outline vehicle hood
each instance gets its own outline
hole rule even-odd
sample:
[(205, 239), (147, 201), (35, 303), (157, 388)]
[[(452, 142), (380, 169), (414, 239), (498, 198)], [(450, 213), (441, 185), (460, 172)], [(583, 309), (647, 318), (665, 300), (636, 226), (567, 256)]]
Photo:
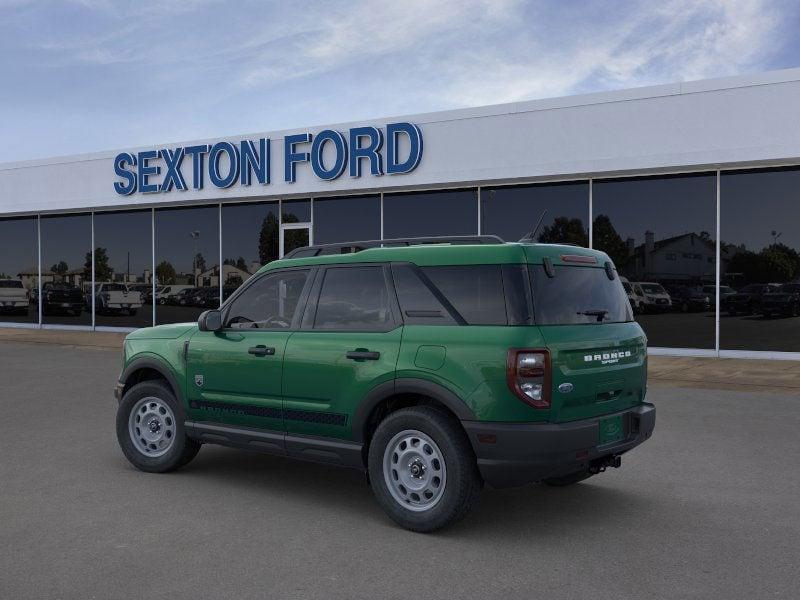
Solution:
[(139, 329), (129, 334), (126, 339), (176, 339), (192, 331), (197, 329), (197, 325), (194, 321), (190, 323), (185, 323), (169, 324)]

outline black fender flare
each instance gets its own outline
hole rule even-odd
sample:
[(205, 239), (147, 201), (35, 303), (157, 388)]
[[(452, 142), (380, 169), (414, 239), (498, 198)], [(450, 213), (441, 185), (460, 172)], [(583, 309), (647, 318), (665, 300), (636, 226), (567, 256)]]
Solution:
[(149, 356), (135, 359), (130, 362), (123, 370), (119, 378), (120, 384), (126, 385), (131, 376), (137, 371), (144, 369), (154, 370), (164, 377), (171, 387), (178, 401), (185, 406), (182, 390), (175, 376), (169, 366), (165, 362)]
[(412, 378), (400, 378), (380, 384), (372, 389), (360, 402), (353, 416), (352, 423), (352, 434), (354, 442), (365, 443), (364, 434), (368, 420), (374, 409), (387, 398), (399, 394), (416, 394), (430, 397), (439, 402), (453, 412), (459, 420), (477, 420), (476, 416), (463, 400), (450, 390), (439, 384), (427, 380)]

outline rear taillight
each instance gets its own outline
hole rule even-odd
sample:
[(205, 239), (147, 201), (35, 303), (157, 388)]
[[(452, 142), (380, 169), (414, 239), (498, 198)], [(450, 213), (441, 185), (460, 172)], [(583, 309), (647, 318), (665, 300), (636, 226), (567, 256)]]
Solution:
[(507, 382), (509, 387), (516, 396), (534, 408), (550, 408), (551, 366), (549, 351), (544, 349), (510, 349), (507, 358)]

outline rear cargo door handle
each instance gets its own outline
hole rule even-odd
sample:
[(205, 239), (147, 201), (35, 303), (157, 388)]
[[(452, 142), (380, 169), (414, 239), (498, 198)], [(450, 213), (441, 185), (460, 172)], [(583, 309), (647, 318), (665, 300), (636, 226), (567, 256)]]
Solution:
[(355, 350), (353, 351), (348, 351), (346, 354), (346, 358), (354, 360), (378, 360), (380, 357), (380, 352), (363, 350)]
[(248, 349), (248, 353), (257, 356), (266, 356), (275, 354), (275, 348), (262, 345), (257, 345)]

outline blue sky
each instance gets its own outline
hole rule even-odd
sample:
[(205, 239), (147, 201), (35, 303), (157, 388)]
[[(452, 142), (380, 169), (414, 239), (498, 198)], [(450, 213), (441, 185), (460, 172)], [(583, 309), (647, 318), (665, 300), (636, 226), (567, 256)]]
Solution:
[(712, 77), (800, 66), (800, 2), (753, 0), (604, 2), (483, 0), (297, 2), (182, 0), (169, 2), (85, 0), (53, 2), (0, 0), (0, 162), (314, 125)]

